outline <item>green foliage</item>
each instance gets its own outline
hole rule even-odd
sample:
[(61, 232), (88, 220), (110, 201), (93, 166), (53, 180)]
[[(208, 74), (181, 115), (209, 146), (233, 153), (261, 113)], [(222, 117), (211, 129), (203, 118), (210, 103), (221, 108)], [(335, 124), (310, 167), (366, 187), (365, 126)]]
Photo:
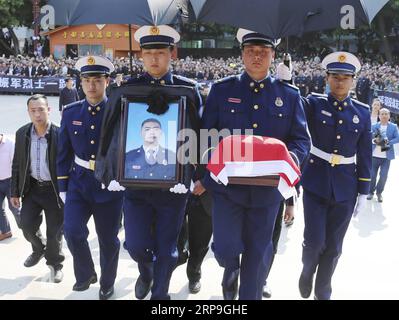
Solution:
[(31, 7), (31, 5), (30, 1), (18, 0), (0, 0), (0, 27), (7, 27), (19, 25), (21, 24), (21, 16), (20, 11), (23, 7), (25, 4), (25, 2), (30, 4)]

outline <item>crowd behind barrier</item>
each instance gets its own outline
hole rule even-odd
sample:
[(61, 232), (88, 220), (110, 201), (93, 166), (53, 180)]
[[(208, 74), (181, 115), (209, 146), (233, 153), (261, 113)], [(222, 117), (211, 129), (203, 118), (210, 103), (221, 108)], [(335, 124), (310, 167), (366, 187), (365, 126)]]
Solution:
[[(77, 78), (78, 73), (75, 67), (76, 59), (67, 58), (55, 60), (52, 56), (38, 59), (21, 56), (11, 58), (0, 57), (0, 94), (27, 93), (58, 94), (65, 86), (65, 77), (70, 76)], [(398, 112), (399, 90), (399, 65), (392, 63), (381, 63), (368, 57), (361, 58), (363, 65), (362, 70), (358, 76), (356, 88), (353, 88), (357, 98), (361, 101), (370, 104), (373, 98), (382, 97), (385, 106), (393, 112)], [(243, 69), (243, 64), (240, 57), (231, 57), (226, 59), (209, 57), (195, 58), (189, 56), (183, 59), (174, 60), (172, 64), (173, 73), (193, 79), (201, 83), (204, 87), (209, 87), (212, 82), (233, 74), (239, 74)], [(294, 82), (299, 88), (303, 97), (311, 92), (328, 93), (325, 83), (325, 77), (320, 65), (321, 57), (316, 55), (306, 56), (295, 55), (293, 58)], [(135, 77), (143, 72), (143, 62), (139, 59), (133, 59), (133, 67), (131, 73), (129, 69), (130, 62), (128, 58), (117, 58), (113, 60), (115, 71), (112, 75), (113, 79), (117, 74), (123, 74), (125, 79), (131, 75)], [(282, 61), (280, 56), (275, 62), (274, 67)]]

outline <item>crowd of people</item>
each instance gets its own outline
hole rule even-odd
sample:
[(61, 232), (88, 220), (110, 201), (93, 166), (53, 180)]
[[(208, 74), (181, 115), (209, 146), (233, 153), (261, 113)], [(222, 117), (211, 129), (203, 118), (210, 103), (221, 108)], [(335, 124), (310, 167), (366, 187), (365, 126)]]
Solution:
[[(0, 58), (0, 76), (8, 75), (11, 76), (29, 76), (33, 77), (48, 76), (57, 76), (64, 77), (77, 75), (78, 73), (75, 67), (76, 59), (65, 58), (61, 59), (54, 59), (51, 55), (44, 58), (32, 58), (25, 56), (12, 57), (6, 58), (7, 57)], [(201, 82), (214, 81), (225, 77), (232, 74), (238, 74), (242, 72), (244, 67), (241, 57), (220, 58), (206, 57), (196, 59), (190, 56), (183, 59), (177, 59), (172, 62), (172, 72), (179, 75)], [(386, 62), (382, 64), (367, 57), (363, 58), (359, 57), (362, 62), (362, 69), (357, 78), (365, 83), (366, 91), (375, 90), (384, 90), (388, 91), (399, 92), (399, 66)], [(320, 65), (321, 57), (317, 55), (302, 57), (295, 55), (293, 63), (294, 82), (300, 89), (303, 96), (305, 96), (311, 92), (324, 93), (325, 89), (324, 73)], [(123, 57), (114, 59), (115, 71), (113, 77), (117, 74), (122, 74), (127, 77), (131, 74), (135, 77), (143, 73), (143, 63), (141, 59), (134, 58), (132, 72), (130, 72), (130, 63), (129, 58)], [(282, 60), (281, 56), (275, 60), (274, 69)]]

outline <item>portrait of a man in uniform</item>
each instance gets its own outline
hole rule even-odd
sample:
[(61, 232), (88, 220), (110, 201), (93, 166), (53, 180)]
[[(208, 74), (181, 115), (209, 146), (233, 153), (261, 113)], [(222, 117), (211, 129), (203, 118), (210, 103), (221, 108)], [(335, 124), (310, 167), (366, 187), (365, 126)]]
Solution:
[(169, 149), (161, 145), (161, 141), (164, 134), (161, 122), (155, 118), (148, 118), (141, 122), (140, 133), (142, 141), (142, 145), (139, 147), (126, 152), (125, 159), (125, 179), (152, 180), (171, 180), (175, 179), (176, 173), (176, 152)]

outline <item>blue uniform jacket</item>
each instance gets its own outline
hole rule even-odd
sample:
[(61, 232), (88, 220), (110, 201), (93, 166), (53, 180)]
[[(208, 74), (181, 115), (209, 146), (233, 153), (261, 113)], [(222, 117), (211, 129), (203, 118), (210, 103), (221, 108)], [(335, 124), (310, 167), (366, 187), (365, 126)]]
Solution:
[[(141, 147), (130, 151), (126, 153), (125, 162), (125, 178), (132, 179), (174, 180), (176, 174), (175, 165), (176, 155), (173, 151), (160, 147), (157, 153), (156, 158), (156, 163), (152, 165), (149, 164), (146, 159), (145, 152), (142, 146)], [(169, 158), (172, 162), (170, 163)]]
[[(391, 147), (387, 152), (387, 159), (391, 160), (395, 159), (395, 153), (393, 145), (399, 142), (399, 134), (397, 125), (393, 123), (389, 122), (388, 123), (386, 134), (386, 137), (388, 140)], [(377, 130), (380, 129), (381, 126), (380, 122), (377, 123), (372, 126), (373, 137), (375, 135)], [(373, 144), (373, 152), (374, 150), (376, 146), (377, 145)]]
[(69, 105), (65, 107), (59, 132), (59, 139), (57, 159), (57, 175), (59, 190), (60, 192), (73, 191), (78, 191), (92, 197), (97, 202), (105, 202), (122, 197), (123, 193), (113, 192), (101, 188), (101, 183), (96, 180), (94, 176), (94, 171), (82, 167), (76, 164), (74, 160), (76, 155), (81, 159), (86, 161), (95, 160), (99, 144), (101, 123), (103, 117), (106, 99), (97, 106), (93, 107), (85, 99)]
[[(294, 158), (301, 163), (307, 155), (310, 147), (310, 140), (306, 125), (305, 116), (301, 99), (298, 89), (293, 86), (277, 80), (270, 76), (258, 83), (252, 80), (245, 71), (242, 75), (225, 78), (215, 83), (212, 87), (206, 103), (202, 119), (202, 128), (210, 130), (215, 129), (219, 130), (228, 129), (233, 135), (233, 130), (242, 129), (241, 134), (245, 134), (245, 129), (252, 129), (254, 135), (273, 137), (281, 140), (286, 144), (289, 151), (294, 154)], [(267, 187), (230, 185), (226, 186), (218, 184), (207, 174), (203, 181), (205, 188), (225, 194), (232, 200), (255, 207), (283, 200), (277, 188)]]
[(313, 145), (324, 152), (350, 157), (356, 155), (356, 163), (332, 166), (329, 162), (311, 154), (304, 165), (302, 179), (303, 188), (325, 199), (333, 198), (337, 201), (343, 201), (355, 198), (358, 193), (365, 194), (369, 193), (369, 188), (371, 173), (371, 126), (370, 115), (368, 106), (349, 97), (343, 101), (339, 101), (330, 95), (310, 94), (305, 105), (305, 110)]

